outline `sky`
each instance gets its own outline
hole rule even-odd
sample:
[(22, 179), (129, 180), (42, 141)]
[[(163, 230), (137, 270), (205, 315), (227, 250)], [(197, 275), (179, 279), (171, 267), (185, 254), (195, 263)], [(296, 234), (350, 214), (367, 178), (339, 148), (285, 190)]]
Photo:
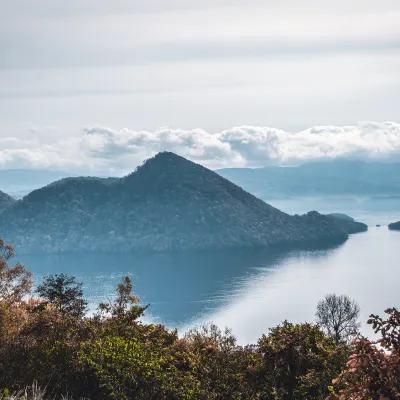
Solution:
[(0, 0), (0, 169), (21, 168), (64, 170), (76, 173), (123, 174), (132, 170), (145, 159), (162, 150), (173, 151), (211, 168), (234, 166), (288, 165), (338, 157), (400, 161), (400, 2), (396, 0), (245, 0), (145, 0), (70, 0)]

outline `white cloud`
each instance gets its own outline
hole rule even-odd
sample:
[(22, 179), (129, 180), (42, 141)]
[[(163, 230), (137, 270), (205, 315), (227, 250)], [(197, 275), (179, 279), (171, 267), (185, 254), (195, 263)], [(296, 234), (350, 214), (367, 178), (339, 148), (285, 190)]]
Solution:
[(316, 126), (303, 131), (291, 132), (265, 127), (244, 126), (231, 128), (213, 134), (201, 129), (185, 130), (181, 129), (161, 128), (154, 131), (138, 131), (127, 129), (118, 130), (97, 126), (85, 128), (80, 135), (64, 135), (65, 139), (58, 139), (60, 134), (52, 137), (47, 129), (45, 135), (41, 136), (39, 130), (31, 130), (32, 137), (28, 139), (6, 138), (0, 139), (0, 168), (32, 168), (61, 169), (84, 174), (114, 174), (121, 175), (131, 171), (144, 160), (161, 151), (171, 151), (211, 168), (217, 168), (231, 166), (259, 166), (269, 164), (281, 164), (292, 165), (309, 161), (339, 158), (351, 158), (391, 161), (400, 161), (400, 123), (392, 122), (379, 123), (375, 122), (363, 122), (353, 126)]

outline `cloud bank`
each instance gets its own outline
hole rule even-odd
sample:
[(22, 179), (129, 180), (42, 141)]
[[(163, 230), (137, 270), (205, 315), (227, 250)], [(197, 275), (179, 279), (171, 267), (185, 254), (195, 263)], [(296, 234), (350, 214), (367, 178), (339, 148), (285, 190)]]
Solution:
[[(294, 165), (312, 161), (327, 160), (338, 158), (389, 161), (400, 161), (400, 123), (392, 122), (363, 122), (353, 126), (317, 126), (298, 132), (290, 132), (268, 127), (240, 126), (213, 133), (200, 129), (185, 130), (181, 129), (161, 128), (154, 131), (137, 131), (126, 128), (119, 130), (98, 126), (84, 128), (79, 135), (73, 135), (58, 128), (48, 128), (44, 130), (32, 130), (30, 139), (25, 139), (12, 137), (0, 138), (0, 168), (24, 168), (58, 170), (86, 174), (121, 175), (129, 172), (146, 159), (161, 151), (171, 151), (211, 168), (275, 165)], [(57, 134), (52, 135), (54, 129)]]

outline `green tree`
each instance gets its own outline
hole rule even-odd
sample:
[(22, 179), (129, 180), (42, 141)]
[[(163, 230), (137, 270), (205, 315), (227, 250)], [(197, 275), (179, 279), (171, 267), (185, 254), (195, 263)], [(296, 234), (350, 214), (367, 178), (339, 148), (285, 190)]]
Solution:
[(115, 325), (115, 321), (119, 321), (116, 326), (119, 334), (127, 330), (129, 333), (134, 326), (135, 328), (135, 323), (144, 313), (148, 306), (139, 306), (140, 298), (134, 295), (133, 294), (133, 287), (131, 279), (127, 276), (123, 278), (121, 283), (117, 286), (115, 298), (105, 303), (100, 303), (98, 309), (99, 309), (99, 313), (96, 318), (104, 321), (106, 326), (113, 328)]
[(83, 298), (82, 283), (77, 281), (75, 277), (64, 274), (60, 274), (56, 275), (52, 275), (45, 277), (43, 282), (36, 290), (40, 297), (46, 300), (48, 304), (52, 306), (63, 316), (67, 314), (77, 317), (81, 317), (85, 314), (87, 303)]
[(329, 395), (328, 386), (331, 385), (331, 381), (345, 365), (347, 353), (347, 347), (337, 344), (323, 333), (318, 326), (306, 323), (294, 325), (286, 321), (281, 325), (271, 329), (269, 335), (263, 335), (258, 342), (259, 351), (262, 356), (262, 362), (258, 369), (258, 386), (261, 393), (260, 399), (271, 400), (322, 400)]
[(223, 331), (214, 324), (209, 324), (191, 330), (185, 335), (184, 340), (187, 344), (191, 352), (198, 358), (193, 372), (201, 383), (201, 387), (204, 393), (207, 393), (206, 399), (257, 399), (257, 389), (253, 384), (254, 373), (255, 367), (260, 360), (260, 356), (256, 351), (254, 346), (243, 347), (238, 345), (235, 337), (228, 328)]

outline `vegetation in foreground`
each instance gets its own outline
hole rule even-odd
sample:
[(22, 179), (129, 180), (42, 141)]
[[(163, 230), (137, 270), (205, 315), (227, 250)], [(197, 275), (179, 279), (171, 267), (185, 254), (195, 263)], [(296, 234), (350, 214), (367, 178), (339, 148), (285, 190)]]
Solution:
[(358, 306), (345, 296), (329, 295), (318, 304), (316, 316), (319, 324), (293, 324), (285, 321), (261, 337), (255, 345), (239, 346), (229, 330), (222, 331), (213, 325), (192, 330), (183, 337), (161, 325), (141, 323), (140, 318), (146, 310), (132, 293), (132, 283), (127, 277), (118, 285), (115, 300), (99, 305), (97, 314), (91, 316), (85, 315), (86, 305), (80, 283), (65, 274), (47, 277), (36, 291), (37, 298), (30, 297), (32, 288), (31, 274), (20, 264), (11, 265), (14, 249), (0, 239), (0, 399), (195, 399), (244, 399), (285, 400), (319, 399), (342, 400), (374, 399), (387, 400), (398, 399), (400, 395), (400, 311), (394, 308), (386, 310), (386, 320), (372, 314), (369, 322), (381, 339), (374, 342), (358, 334), (353, 335), (353, 329), (357, 328)]

